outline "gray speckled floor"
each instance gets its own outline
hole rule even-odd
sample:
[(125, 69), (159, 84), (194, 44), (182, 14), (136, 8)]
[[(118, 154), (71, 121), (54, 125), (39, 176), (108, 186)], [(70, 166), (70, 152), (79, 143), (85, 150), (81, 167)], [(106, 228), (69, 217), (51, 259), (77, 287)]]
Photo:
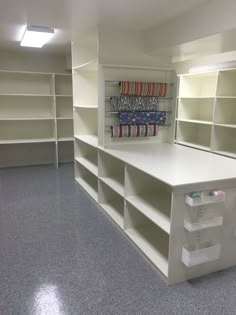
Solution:
[(52, 166), (19, 168), (0, 170), (0, 315), (73, 315), (86, 314), (90, 315), (123, 314), (151, 315), (155, 314), (168, 315), (176, 314), (187, 315), (197, 314), (228, 315), (236, 314), (236, 268), (234, 268), (192, 281), (168, 287), (160, 274), (139, 252), (78, 185), (73, 184), (73, 165), (63, 165), (57, 172)]

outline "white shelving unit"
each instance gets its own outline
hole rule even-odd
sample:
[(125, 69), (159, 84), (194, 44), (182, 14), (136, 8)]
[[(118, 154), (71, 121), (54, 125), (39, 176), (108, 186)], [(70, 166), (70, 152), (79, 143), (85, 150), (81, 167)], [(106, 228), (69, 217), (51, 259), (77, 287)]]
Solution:
[[(236, 250), (235, 235), (235, 221), (236, 165), (235, 160), (174, 144), (176, 108), (176, 86), (175, 73), (169, 69), (154, 67), (153, 59), (136, 50), (139, 44), (135, 35), (123, 40), (121, 33), (117, 38), (116, 47), (123, 47), (119, 52), (110, 43), (108, 38), (114, 36), (99, 29), (98, 36), (92, 39), (89, 35), (72, 44), (75, 157), (75, 180), (104, 210), (148, 259), (163, 273), (169, 283), (174, 283), (236, 265), (236, 259), (232, 252)], [(177, 142), (207, 151), (236, 153), (231, 145), (219, 138), (218, 133), (224, 134), (229, 133), (234, 136), (234, 115), (227, 114), (222, 118), (220, 105), (225, 105), (233, 112), (233, 89), (219, 92), (219, 83), (222, 78), (218, 72), (196, 76), (192, 75), (180, 77), (180, 91), (178, 99), (177, 134)], [(168, 82), (168, 96), (161, 105), (161, 110), (172, 111), (169, 121), (171, 126), (160, 128), (158, 137), (111, 139), (110, 126), (118, 121), (111, 111), (109, 100), (111, 96), (120, 96), (119, 81)], [(185, 203), (185, 196), (195, 191), (208, 191), (213, 189), (222, 189), (226, 195), (225, 201), (220, 203), (191, 207)], [(196, 253), (200, 253), (201, 259), (196, 259)], [(231, 99), (227, 97), (230, 91)]]
[(235, 90), (236, 70), (234, 69), (198, 74), (180, 75), (179, 81), (178, 111), (176, 121), (176, 143), (208, 151), (230, 157), (236, 157), (236, 144), (235, 140), (236, 120), (236, 94)]
[(53, 163), (57, 166), (61, 162), (73, 161), (73, 130), (72, 89), (71, 75), (67, 74), (63, 74), (4, 71), (0, 71), (0, 153), (1, 157), (0, 162), (0, 167), (5, 167)]

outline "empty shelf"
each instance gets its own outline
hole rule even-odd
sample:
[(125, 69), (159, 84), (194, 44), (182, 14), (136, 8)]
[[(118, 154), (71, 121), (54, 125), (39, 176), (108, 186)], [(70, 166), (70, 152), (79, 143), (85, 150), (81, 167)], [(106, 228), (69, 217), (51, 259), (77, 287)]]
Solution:
[(71, 120), (74, 118), (72, 117), (58, 117), (55, 119), (60, 120)]
[(38, 121), (43, 120), (53, 120), (56, 118), (52, 117), (37, 117), (39, 118), (31, 117), (11, 117), (13, 118), (7, 117), (2, 117), (1, 116), (0, 121), (23, 121), (30, 120), (28, 121), (38, 120), (36, 121), (40, 120)]
[(96, 148), (98, 147), (98, 138), (97, 136), (89, 135), (84, 135), (76, 136), (75, 134), (75, 138), (88, 144)]
[(105, 203), (100, 203), (100, 204), (107, 214), (122, 228), (124, 227), (124, 218), (119, 208), (120, 204), (119, 202), (113, 201), (111, 205), (111, 201), (110, 203), (103, 204)]
[(76, 178), (76, 180), (82, 187), (91, 197), (97, 201), (98, 197), (98, 196), (97, 192), (93, 186), (88, 183), (85, 179), (81, 178)]
[(216, 123), (213, 125), (224, 127), (232, 128), (236, 128), (236, 124), (224, 124)]
[[(164, 213), (157, 208), (151, 204), (156, 203), (161, 209), (165, 209), (168, 208), (168, 200), (164, 197), (155, 197), (155, 199), (153, 195), (147, 195), (143, 197), (139, 196), (132, 196), (126, 197), (126, 200), (136, 208), (154, 223), (157, 225), (164, 231), (168, 234), (170, 234), (170, 220), (169, 216)], [(150, 198), (151, 198), (153, 199), (151, 203), (146, 201)]]
[(128, 229), (125, 231), (127, 234), (131, 239), (142, 251), (160, 270), (167, 278), (168, 276), (168, 261), (166, 256), (161, 253), (153, 243), (157, 242), (159, 247), (165, 248), (164, 252), (168, 247), (168, 242), (166, 239), (159, 237), (157, 241), (157, 235), (151, 230), (147, 227), (142, 227), (144, 228), (134, 229)]
[(112, 189), (116, 192), (123, 197), (124, 195), (124, 185), (121, 184), (121, 181), (123, 180), (109, 177), (100, 177), (101, 180), (105, 183)]
[(75, 160), (82, 165), (93, 174), (96, 176), (98, 176), (98, 168), (96, 164), (92, 162), (88, 159), (84, 157), (78, 157), (80, 158), (76, 158)]

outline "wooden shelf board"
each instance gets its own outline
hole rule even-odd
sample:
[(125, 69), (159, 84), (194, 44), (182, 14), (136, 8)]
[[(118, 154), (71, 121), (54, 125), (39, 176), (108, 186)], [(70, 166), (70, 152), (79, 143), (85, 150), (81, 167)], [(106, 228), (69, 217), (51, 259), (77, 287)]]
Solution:
[[(168, 261), (166, 257), (156, 249), (156, 247), (149, 243), (144, 235), (148, 235), (150, 239), (156, 239), (156, 237), (155, 233), (147, 228), (143, 227), (145, 228), (135, 229), (129, 229), (125, 230), (126, 233), (130, 238), (153, 263), (167, 278), (168, 276)], [(168, 248), (168, 244), (165, 240), (158, 239), (160, 246), (164, 246)]]
[(80, 184), (83, 189), (94, 199), (97, 201), (98, 201), (98, 194), (96, 190), (90, 185), (85, 181), (85, 179), (80, 178), (76, 178), (76, 182)]
[(96, 148), (98, 147), (98, 137), (94, 135), (82, 135), (76, 136), (75, 134), (75, 138), (92, 146)]
[(90, 109), (98, 109), (98, 105), (74, 105), (75, 108)]
[(187, 122), (191, 123), (204, 124), (211, 125), (214, 123), (210, 121), (198, 120), (188, 119), (184, 119), (178, 118), (175, 120), (182, 122)]
[(57, 139), (59, 140), (57, 141), (62, 142), (67, 142), (74, 141), (74, 137), (61, 137)]
[(22, 139), (6, 140), (0, 140), (0, 144), (16, 144), (33, 143), (43, 143), (52, 142), (56, 142), (56, 139), (54, 138), (43, 138), (39, 139)]
[(52, 117), (37, 117), (39, 118), (33, 117), (23, 117), (25, 118), (17, 117), (12, 118), (8, 117), (0, 117), (0, 121), (38, 121), (53, 120), (56, 118)]
[(97, 165), (86, 158), (84, 157), (81, 157), (74, 159), (83, 166), (94, 175), (97, 176), (98, 176), (98, 167)]
[(54, 95), (57, 97), (74, 97), (70, 94), (64, 94), (66, 95), (62, 94), (60, 95), (58, 94)]
[(55, 95), (51, 94), (13, 94), (15, 93), (10, 94), (6, 94), (2, 93), (4, 94), (0, 94), (0, 96), (15, 96), (19, 97), (17, 96), (33, 97), (52, 97)]
[(221, 99), (236, 99), (236, 96), (216, 96), (216, 98)]
[(210, 151), (210, 147), (205, 146), (193, 143), (181, 141), (176, 140), (176, 143), (182, 145), (192, 147), (206, 151)]
[(176, 98), (181, 99), (213, 99), (216, 97), (214, 96), (179, 96)]
[[(168, 207), (168, 203), (166, 199), (167, 197), (169, 197), (164, 195), (159, 198), (149, 194), (150, 195), (138, 196), (132, 196), (126, 197), (126, 200), (154, 223), (157, 225), (164, 231), (168, 234), (170, 234), (170, 217), (168, 216), (157, 208), (155, 208), (152, 204), (156, 203), (157, 205), (163, 209), (165, 209)], [(147, 202), (147, 200), (149, 200), (152, 199), (151, 203)]]
[(226, 127), (231, 128), (236, 128), (236, 124), (228, 124), (214, 123), (214, 126)]
[(120, 206), (114, 202), (114, 206), (111, 205), (113, 204), (104, 203), (100, 203), (101, 206), (110, 217), (122, 228), (124, 228), (124, 218), (121, 213), (117, 210), (115, 209)]
[(121, 180), (114, 178), (108, 177), (100, 177), (101, 180), (106, 184), (113, 190), (119, 194), (120, 196), (124, 197), (124, 185), (121, 184)]
[(55, 119), (60, 120), (71, 120), (74, 118), (72, 117), (58, 117)]

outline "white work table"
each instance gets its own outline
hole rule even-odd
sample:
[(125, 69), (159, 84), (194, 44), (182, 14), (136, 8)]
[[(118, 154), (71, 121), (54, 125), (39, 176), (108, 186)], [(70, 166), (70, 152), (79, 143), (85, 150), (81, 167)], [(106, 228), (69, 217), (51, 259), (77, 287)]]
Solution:
[(117, 158), (135, 167), (169, 185), (173, 187), (177, 186), (225, 180), (232, 179), (236, 179), (236, 160), (206, 152), (174, 144), (139, 144), (137, 145), (134, 144), (130, 145), (118, 145), (110, 149), (101, 149)]

